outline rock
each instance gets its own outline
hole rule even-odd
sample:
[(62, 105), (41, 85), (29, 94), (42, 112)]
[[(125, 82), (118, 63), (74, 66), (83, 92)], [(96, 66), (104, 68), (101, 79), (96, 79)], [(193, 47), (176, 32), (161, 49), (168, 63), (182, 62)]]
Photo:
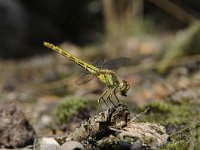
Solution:
[(165, 128), (164, 127), (154, 123), (144, 123), (128, 122), (127, 126), (120, 129), (112, 128), (111, 129), (116, 132), (115, 133), (106, 137), (106, 136), (101, 140), (97, 141), (97, 146), (103, 148), (107, 148), (109, 145), (109, 149), (116, 149), (114, 148), (123, 149), (128, 149), (126, 150), (133, 149), (133, 150), (140, 149), (150, 149), (155, 150), (159, 148), (161, 146), (165, 145), (168, 141), (169, 136), (166, 132)]
[(84, 150), (84, 146), (80, 143), (76, 141), (69, 141), (67, 142), (62, 145), (61, 146), (60, 150)]
[(142, 149), (142, 142), (140, 140), (136, 140), (136, 141), (132, 143), (131, 150), (138, 150)]
[(60, 146), (57, 142), (53, 137), (41, 137), (43, 138), (39, 138), (35, 139), (34, 144), (33, 146), (34, 150), (84, 150), (84, 148), (82, 144), (76, 141), (70, 141), (66, 142)]
[(142, 148), (157, 149), (161, 146), (166, 144), (168, 140), (169, 136), (166, 132), (165, 127), (154, 123), (138, 123), (133, 121), (130, 117), (130, 113), (126, 105), (122, 104), (116, 107), (106, 111), (102, 112), (95, 116), (90, 118), (88, 121), (81, 123), (79, 127), (74, 131), (62, 137), (55, 138), (56, 141), (61, 144), (66, 143), (73, 141), (81, 142), (87, 149), (130, 149), (140, 149)]
[(118, 137), (121, 139), (127, 138), (129, 142), (130, 142), (129, 140), (136, 139), (137, 142), (131, 141), (132, 145), (132, 147), (141, 146), (140, 142), (141, 143), (143, 143), (141, 147), (145, 147), (146, 144), (151, 149), (157, 149), (161, 146), (166, 144), (168, 140), (169, 136), (166, 132), (166, 131), (165, 127), (154, 123), (143, 123), (129, 122), (127, 126), (120, 130), (119, 131)]
[(34, 144), (33, 146), (34, 150), (60, 150), (60, 145), (56, 142), (57, 141), (53, 139), (55, 138), (42, 137), (44, 138), (39, 138), (35, 139)]
[(15, 107), (14, 104), (0, 104), (0, 147), (3, 148), (11, 148), (24, 147), (33, 144), (36, 134), (33, 128), (29, 123), (27, 119), (25, 118), (24, 114)]

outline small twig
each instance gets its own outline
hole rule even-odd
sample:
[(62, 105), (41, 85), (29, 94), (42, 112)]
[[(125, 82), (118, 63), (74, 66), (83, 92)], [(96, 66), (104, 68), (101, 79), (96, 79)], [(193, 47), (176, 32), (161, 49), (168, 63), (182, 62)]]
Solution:
[(131, 122), (143, 115), (151, 108), (149, 107), (147, 107), (143, 112), (137, 115), (132, 119), (131, 119), (130, 123)]
[[(170, 137), (172, 137), (190, 128), (192, 125), (191, 124), (182, 129), (176, 132), (171, 134)], [(200, 124), (200, 121), (197, 121), (196, 126), (199, 122)]]
[(110, 126), (109, 128), (108, 126), (109, 129), (114, 131), (117, 132), (122, 132), (122, 130), (120, 130)]

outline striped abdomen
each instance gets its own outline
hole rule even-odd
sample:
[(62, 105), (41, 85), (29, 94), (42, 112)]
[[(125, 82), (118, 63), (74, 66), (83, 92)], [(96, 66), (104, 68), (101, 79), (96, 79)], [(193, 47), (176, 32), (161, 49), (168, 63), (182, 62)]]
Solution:
[(61, 54), (65, 57), (66, 57), (80, 66), (96, 76), (96, 75), (99, 70), (98, 68), (87, 63), (79, 59), (75, 56), (74, 56), (66, 51), (65, 51), (57, 46), (54, 45), (50, 43), (46, 42), (44, 42), (44, 46), (45, 46)]

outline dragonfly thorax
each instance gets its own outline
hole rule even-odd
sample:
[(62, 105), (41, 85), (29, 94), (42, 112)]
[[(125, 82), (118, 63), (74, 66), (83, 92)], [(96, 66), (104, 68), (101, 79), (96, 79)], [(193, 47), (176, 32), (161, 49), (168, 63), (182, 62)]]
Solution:
[(129, 90), (130, 86), (125, 80), (122, 80), (120, 84), (119, 85), (118, 89), (119, 91), (122, 96), (127, 96), (127, 91)]

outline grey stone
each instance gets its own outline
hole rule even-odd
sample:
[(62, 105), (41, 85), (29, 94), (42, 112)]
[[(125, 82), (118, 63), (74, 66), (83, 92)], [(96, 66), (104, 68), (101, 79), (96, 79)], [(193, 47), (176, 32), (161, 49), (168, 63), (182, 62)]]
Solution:
[(84, 150), (84, 146), (80, 143), (76, 141), (69, 141), (67, 142), (66, 142), (62, 145), (61, 146), (60, 150)]

